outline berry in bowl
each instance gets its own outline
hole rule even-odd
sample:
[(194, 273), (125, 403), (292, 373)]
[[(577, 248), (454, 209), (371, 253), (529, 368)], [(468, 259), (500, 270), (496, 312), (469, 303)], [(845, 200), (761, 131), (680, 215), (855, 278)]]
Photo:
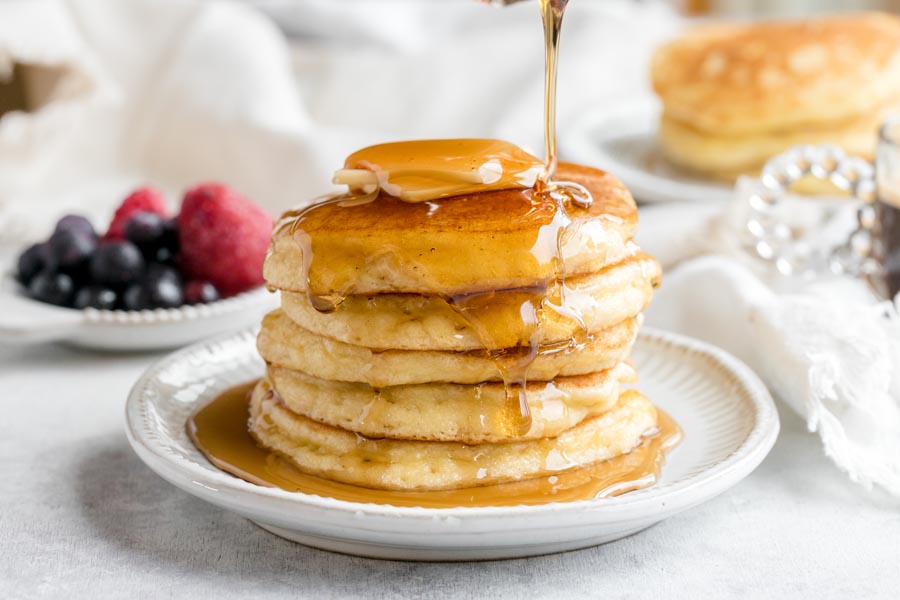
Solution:
[(185, 193), (179, 213), (170, 215), (163, 193), (149, 186), (135, 190), (121, 203), (105, 232), (100, 234), (86, 217), (74, 214), (61, 217), (48, 239), (28, 246), (17, 256), (12, 276), (5, 279), (0, 297), (0, 343), (62, 341), (102, 349), (153, 349), (179, 346), (214, 334), (253, 324), (275, 301), (263, 287), (262, 266), (272, 228), (272, 217), (239, 193), (222, 184), (208, 183), (195, 186)]

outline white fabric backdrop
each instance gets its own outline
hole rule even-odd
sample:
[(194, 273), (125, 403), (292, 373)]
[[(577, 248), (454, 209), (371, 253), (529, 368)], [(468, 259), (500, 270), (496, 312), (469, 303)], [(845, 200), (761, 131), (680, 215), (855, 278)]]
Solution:
[[(271, 22), (239, 3), (190, 0), (13, 0), (0, 5), (0, 42), (21, 60), (71, 64), (94, 84), (90, 90), (32, 115), (6, 114), (0, 122), (0, 239), (35, 236), (62, 212), (75, 206), (104, 220), (127, 189), (149, 180), (174, 194), (197, 180), (223, 178), (275, 212), (330, 190), (329, 174), (353, 149), (378, 141), (424, 137), (502, 137), (541, 151), (543, 57), (541, 24), (533, 1), (498, 10), (469, 0), (426, 2), (403, 0), (305, 0), (281, 9), (286, 24), (300, 36), (290, 49)], [(674, 26), (665, 9), (647, 7), (634, 14), (630, 2), (574, 2), (567, 16), (559, 87), (561, 135), (565, 135), (565, 122), (581, 108), (646, 92), (645, 64), (652, 46)]]

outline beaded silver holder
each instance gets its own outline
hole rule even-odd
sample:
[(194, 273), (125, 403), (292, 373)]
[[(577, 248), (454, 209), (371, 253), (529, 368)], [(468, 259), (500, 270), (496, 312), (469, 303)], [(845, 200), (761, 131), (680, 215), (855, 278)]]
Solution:
[[(785, 275), (815, 275), (825, 271), (837, 274), (863, 275), (873, 272), (877, 266), (872, 256), (872, 232), (876, 219), (872, 202), (875, 196), (874, 166), (866, 160), (848, 155), (838, 147), (831, 145), (805, 145), (792, 148), (770, 159), (764, 167), (760, 178), (761, 190), (750, 195), (747, 200), (749, 209), (746, 227), (749, 250), (762, 260), (773, 264), (777, 271)], [(773, 213), (793, 184), (805, 177), (828, 181), (841, 190), (852, 194), (860, 203), (857, 213), (857, 226), (848, 239), (825, 255), (815, 254), (808, 245), (797, 239), (789, 226), (775, 218)]]

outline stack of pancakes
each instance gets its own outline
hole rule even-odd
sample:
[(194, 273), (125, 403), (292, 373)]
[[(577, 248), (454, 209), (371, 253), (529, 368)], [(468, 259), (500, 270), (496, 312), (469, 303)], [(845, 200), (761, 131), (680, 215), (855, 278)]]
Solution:
[[(264, 271), (268, 286), (281, 291), (282, 307), (265, 316), (257, 344), (268, 370), (251, 395), (250, 430), (260, 444), (284, 455), (302, 471), (339, 482), (386, 490), (448, 490), (536, 478), (596, 463), (631, 451), (657, 425), (657, 412), (644, 395), (621, 387), (637, 378), (627, 359), (643, 312), (660, 277), (659, 265), (630, 241), (637, 223), (635, 202), (618, 180), (599, 170), (561, 164), (557, 177), (586, 186), (595, 200), (589, 208), (566, 207), (531, 189), (496, 190), (410, 204), (381, 192), (372, 200), (334, 199), (305, 211), (286, 215), (276, 229)], [(531, 420), (519, 420), (518, 398), (503, 381), (511, 359), (528, 373), (524, 394)], [(522, 308), (538, 295), (542, 300), (532, 314)]]
[(874, 152), (878, 128), (885, 116), (900, 110), (900, 18), (882, 13), (855, 13), (794, 21), (712, 24), (699, 27), (656, 51), (651, 72), (654, 88), (664, 105), (660, 129), (660, 145), (667, 159), (678, 166), (716, 178), (732, 180), (739, 175), (756, 173), (769, 158), (797, 144), (836, 144), (849, 153), (871, 159)]

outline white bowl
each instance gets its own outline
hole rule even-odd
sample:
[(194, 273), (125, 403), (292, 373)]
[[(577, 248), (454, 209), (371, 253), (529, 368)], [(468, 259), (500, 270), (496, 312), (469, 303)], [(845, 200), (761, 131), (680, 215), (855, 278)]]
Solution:
[(26, 344), (55, 341), (100, 350), (153, 350), (175, 348), (222, 333), (240, 330), (258, 323), (267, 311), (277, 306), (277, 296), (268, 292), (265, 288), (259, 288), (208, 304), (186, 305), (178, 308), (132, 311), (62, 308), (33, 300), (24, 296), (20, 285), (8, 275), (0, 283), (0, 344)]
[(432, 509), (357, 503), (257, 486), (232, 476), (212, 466), (187, 438), (186, 421), (191, 413), (226, 388), (261, 376), (264, 366), (255, 349), (255, 331), (251, 330), (194, 345), (168, 356), (146, 372), (131, 391), (126, 408), (127, 436), (136, 453), (150, 468), (184, 491), (252, 520), (277, 535), (317, 548), (377, 558), (416, 560), (470, 560), (521, 557), (576, 549), (600, 544), (626, 536), (709, 499), (740, 481), (762, 461), (775, 441), (779, 427), (776, 409), (764, 385), (748, 367), (722, 350), (696, 340), (659, 331), (643, 331), (632, 357), (642, 378), (638, 387), (682, 426), (686, 438), (669, 456), (659, 483), (648, 488), (612, 498), (531, 506)]

